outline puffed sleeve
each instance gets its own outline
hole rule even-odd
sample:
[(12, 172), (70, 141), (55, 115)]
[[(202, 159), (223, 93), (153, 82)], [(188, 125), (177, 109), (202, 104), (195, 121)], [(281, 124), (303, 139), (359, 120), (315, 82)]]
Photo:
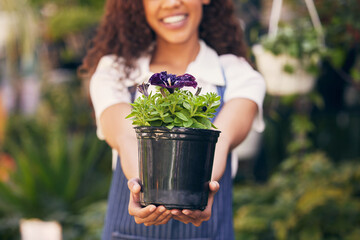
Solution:
[(263, 131), (265, 126), (263, 118), (263, 103), (265, 95), (266, 89), (265, 81), (261, 75), (250, 66), (250, 65), (244, 58), (229, 54), (221, 56), (220, 60), (224, 70), (226, 78), (227, 84), (224, 97), (225, 102), (235, 98), (246, 98), (251, 100), (255, 102), (258, 107), (258, 111), (257, 115), (254, 120), (252, 128), (256, 131), (259, 132)]
[(110, 56), (105, 56), (100, 59), (98, 66), (90, 81), (90, 95), (94, 109), (96, 118), (97, 130), (97, 136), (103, 140), (104, 138), (99, 122), (100, 117), (104, 110), (109, 107), (115, 104), (123, 102), (130, 103), (131, 99), (130, 94), (127, 88), (120, 80), (121, 73), (119, 70), (119, 64), (115, 62), (116, 57), (108, 55)]

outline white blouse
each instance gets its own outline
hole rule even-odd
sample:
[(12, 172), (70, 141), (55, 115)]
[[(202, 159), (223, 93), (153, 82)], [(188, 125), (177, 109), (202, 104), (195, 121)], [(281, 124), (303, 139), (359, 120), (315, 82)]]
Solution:
[[(188, 65), (186, 72), (195, 77), (199, 87), (202, 87), (202, 93), (211, 92), (217, 92), (217, 86), (225, 86), (225, 81), (223, 75), (224, 72), (226, 79), (226, 87), (224, 95), (224, 103), (235, 98), (246, 98), (255, 102), (258, 107), (258, 112), (251, 128), (258, 132), (262, 132), (264, 128), (264, 124), (262, 108), (266, 89), (264, 79), (258, 72), (254, 70), (244, 58), (229, 54), (218, 56), (216, 52), (205, 43), (204, 41), (200, 40), (200, 50), (198, 55), (194, 61)], [(131, 95), (128, 88), (136, 84), (140, 84), (147, 81), (152, 74), (149, 69), (150, 60), (150, 56), (144, 56), (138, 59), (136, 63), (137, 68), (131, 74), (131, 80), (127, 79), (121, 81), (119, 80), (124, 73), (122, 70), (123, 66), (120, 59), (116, 61), (115, 55), (108, 55), (101, 58), (96, 70), (91, 79), (90, 84), (90, 94), (95, 112), (97, 127), (97, 136), (103, 140), (104, 136), (99, 123), (99, 119), (104, 110), (112, 105), (119, 103), (131, 103)], [(193, 88), (186, 88), (191, 91), (197, 91)], [(141, 96), (138, 91), (135, 97)], [(150, 86), (149, 91), (155, 89)]]

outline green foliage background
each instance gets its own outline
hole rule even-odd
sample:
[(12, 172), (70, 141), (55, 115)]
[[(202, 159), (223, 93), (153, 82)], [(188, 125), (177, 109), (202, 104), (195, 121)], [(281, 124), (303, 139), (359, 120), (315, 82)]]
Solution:
[[(292, 239), (351, 240), (360, 239), (360, 176), (360, 114), (360, 72), (360, 33), (359, 5), (357, 0), (341, 1), (314, 0), (324, 28), (327, 53), (321, 56), (317, 84), (314, 91), (304, 96), (291, 96), (283, 97), (265, 96), (264, 115), (267, 127), (264, 133), (259, 156), (252, 160), (259, 167), (251, 170), (255, 177), (239, 180), (238, 175), (234, 183), (234, 223), (237, 239), (272, 240)], [(11, 6), (23, 17), (23, 23), (35, 21), (42, 31), (33, 31), (32, 24), (20, 24), (18, 38), (7, 46), (7, 65), (11, 65), (14, 86), (21, 83), (21, 77), (36, 72), (42, 87), (41, 104), (34, 115), (26, 115), (17, 110), (9, 114), (6, 141), (0, 148), (0, 152), (9, 153), (14, 159), (17, 168), (12, 174), (9, 181), (0, 183), (0, 239), (19, 239), (18, 223), (21, 217), (38, 217), (57, 220), (62, 223), (65, 239), (100, 239), (106, 204), (106, 198), (111, 172), (110, 166), (111, 152), (107, 144), (97, 140), (90, 102), (81, 82), (75, 76), (75, 71), (85, 53), (86, 46), (95, 29), (103, 11), (104, 0), (0, 0), (0, 7)], [(258, 21), (262, 17), (261, 8), (267, 0), (236, 0), (236, 9), (246, 25), (246, 38), (250, 46), (258, 41), (268, 30)], [(64, 82), (54, 82), (43, 73), (48, 68), (65, 68), (73, 73), (72, 77)], [(307, 16), (303, 1), (289, 0), (301, 20)], [(43, 56), (41, 50), (46, 49), (47, 55)]]
[[(96, 137), (91, 112), (91, 107), (78, 79), (74, 78), (66, 82), (48, 85), (44, 83), (41, 101), (36, 114), (32, 116), (24, 116), (20, 114), (14, 114), (9, 117), (6, 136), (2, 150), (10, 155), (15, 160), (16, 170), (12, 172), (8, 181), (0, 182), (0, 233), (1, 239), (14, 239), (18, 234), (19, 221), (23, 218), (39, 218), (43, 220), (55, 220), (62, 223), (64, 239), (99, 239), (105, 211), (107, 194), (111, 175), (111, 152), (106, 143), (101, 141)], [(97, 233), (90, 238), (82, 238), (90, 232)], [(95, 208), (90, 206), (100, 206)], [(98, 218), (90, 217), (93, 215)]]
[(292, 157), (284, 161), (277, 172), (272, 176), (266, 184), (262, 185), (237, 186), (234, 192), (235, 218), (234, 226), (237, 232), (237, 239), (264, 239), (293, 240), (312, 239), (316, 240), (325, 239), (335, 239), (354, 240), (359, 238), (360, 210), (360, 162), (352, 162), (336, 165), (331, 162), (323, 152), (315, 152), (301, 157)]

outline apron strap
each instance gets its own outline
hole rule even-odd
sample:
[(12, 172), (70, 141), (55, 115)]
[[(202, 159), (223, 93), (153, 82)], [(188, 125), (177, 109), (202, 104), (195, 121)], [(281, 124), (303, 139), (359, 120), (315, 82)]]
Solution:
[(226, 77), (223, 67), (221, 66), (222, 73), (225, 84), (224, 86), (216, 86), (217, 90), (217, 94), (221, 97), (220, 102), (220, 106), (218, 108), (216, 114), (215, 112), (215, 117), (214, 117), (210, 120), (213, 122), (217, 116), (219, 112), (218, 109), (219, 111), (222, 107), (224, 103), (224, 99), (225, 91), (227, 83)]

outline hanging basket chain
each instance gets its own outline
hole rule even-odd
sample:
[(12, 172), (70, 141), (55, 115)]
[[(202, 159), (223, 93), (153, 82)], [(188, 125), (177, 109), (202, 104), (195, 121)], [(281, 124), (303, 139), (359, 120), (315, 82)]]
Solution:
[(323, 46), (325, 45), (323, 28), (317, 11), (313, 0), (305, 0), (306, 5), (310, 15), (311, 20), (318, 35), (320, 41)]
[(275, 37), (277, 34), (278, 29), (278, 25), (280, 18), (282, 6), (282, 0), (273, 0), (273, 3), (270, 16), (269, 25), (269, 33), (268, 33), (270, 37)]
[[(283, 0), (273, 0), (269, 23), (269, 31), (268, 33), (270, 37), (274, 37), (277, 35), (278, 29), (278, 24), (279, 24)], [(323, 28), (317, 11), (313, 0), (304, 0), (311, 19), (313, 25), (318, 36), (319, 40), (323, 46), (325, 45), (324, 38)]]

